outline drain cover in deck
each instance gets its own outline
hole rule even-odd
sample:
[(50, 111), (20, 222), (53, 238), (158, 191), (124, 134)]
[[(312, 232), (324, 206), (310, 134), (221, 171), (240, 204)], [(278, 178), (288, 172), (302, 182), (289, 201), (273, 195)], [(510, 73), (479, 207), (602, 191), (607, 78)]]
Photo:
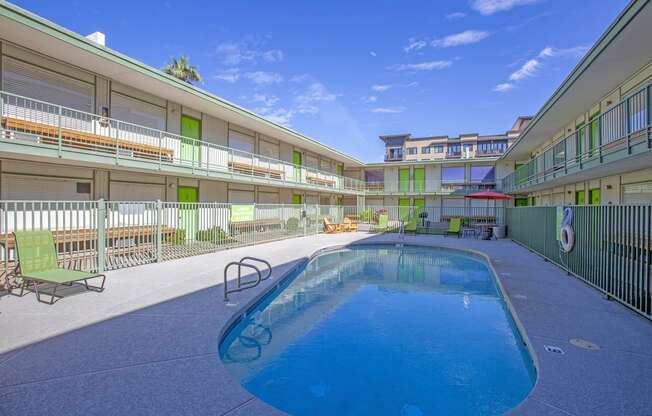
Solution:
[(590, 350), (599, 350), (600, 348), (598, 345), (592, 342), (583, 339), (575, 338), (570, 340), (570, 343), (575, 346), (579, 348)]
[(559, 347), (555, 346), (548, 345), (544, 345), (544, 347), (547, 352), (563, 355), (564, 353), (563, 349)]

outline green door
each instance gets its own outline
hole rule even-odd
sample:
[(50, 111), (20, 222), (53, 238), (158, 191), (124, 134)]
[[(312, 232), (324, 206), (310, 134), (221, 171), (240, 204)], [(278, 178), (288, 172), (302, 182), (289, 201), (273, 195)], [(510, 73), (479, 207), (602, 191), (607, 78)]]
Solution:
[(528, 198), (515, 198), (514, 203), (515, 207), (524, 207), (528, 206)]
[(410, 212), (410, 200), (406, 198), (405, 199), (401, 198), (403, 199), (399, 199), (399, 219), (402, 220), (407, 220), (409, 216)]
[(413, 203), (415, 216), (418, 218), (418, 214), (425, 211), (425, 199), (414, 199)]
[(200, 120), (184, 115), (181, 116), (181, 134), (182, 138), (181, 147), (181, 161), (187, 164), (199, 165), (200, 161), (200, 150), (199, 141), (201, 138), (201, 124)]
[(295, 181), (299, 182), (301, 179), (302, 156), (301, 152), (295, 150), (294, 152), (293, 150), (293, 163), (295, 167), (294, 169), (294, 173)]
[(405, 193), (409, 192), (409, 168), (404, 168), (406, 169), (399, 169), (399, 192), (403, 192)]
[(589, 152), (591, 157), (595, 155), (597, 150), (600, 146), (600, 120), (598, 116), (591, 121), (590, 129)]
[(293, 194), (292, 199), (292, 204), (293, 204), (297, 205), (302, 204), (302, 195), (298, 194)]
[(584, 125), (579, 125), (578, 127), (577, 125), (576, 142), (576, 160), (578, 163), (582, 159), (584, 151), (585, 129)]
[[(179, 203), (179, 219), (178, 230), (184, 230), (183, 233), (178, 232), (176, 241), (181, 244), (184, 240), (189, 241), (194, 240), (197, 229), (197, 208), (196, 204), (198, 201), (198, 188), (195, 187), (179, 186), (177, 199)], [(185, 232), (185, 238), (180, 236)]]
[(425, 192), (425, 168), (415, 168), (414, 171), (414, 192), (418, 193), (422, 193)]
[(344, 165), (342, 164), (338, 164), (337, 167), (337, 173), (338, 175), (343, 177), (344, 175)]
[(578, 205), (585, 205), (586, 201), (585, 195), (585, 191), (583, 190), (579, 190), (581, 191), (576, 191), (575, 196), (575, 204)]
[(601, 193), (600, 189), (592, 189), (589, 191), (590, 205), (600, 205), (601, 199)]

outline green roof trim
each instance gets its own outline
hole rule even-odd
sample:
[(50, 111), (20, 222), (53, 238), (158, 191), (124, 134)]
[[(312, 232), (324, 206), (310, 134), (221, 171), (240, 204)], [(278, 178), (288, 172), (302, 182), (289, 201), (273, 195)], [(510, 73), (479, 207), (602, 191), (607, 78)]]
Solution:
[(616, 19), (608, 28), (591, 48), (537, 113), (522, 133), (507, 150), (502, 156), (503, 159), (507, 157), (516, 146), (527, 137), (529, 132), (579, 78), (611, 43), (617, 36), (636, 16), (647, 4), (651, 0), (632, 0)]
[(81, 35), (4, 0), (0, 0), (0, 16), (24, 25), (103, 58), (124, 66), (174, 87), (221, 106), (238, 114), (290, 134), (299, 139), (321, 147), (325, 150), (336, 154), (353, 162), (364, 166), (363, 162), (353, 157), (287, 127), (274, 123), (255, 113), (199, 88), (179, 80), (157, 69), (104, 46), (99, 45)]

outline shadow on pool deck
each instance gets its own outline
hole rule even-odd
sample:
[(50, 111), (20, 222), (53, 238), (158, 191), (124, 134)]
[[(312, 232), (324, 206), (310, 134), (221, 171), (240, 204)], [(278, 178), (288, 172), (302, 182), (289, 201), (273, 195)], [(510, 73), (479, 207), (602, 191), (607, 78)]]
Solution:
[[(50, 309), (37, 303), (31, 296), (0, 300), (0, 331), (3, 337), (15, 326), (29, 327), (12, 343), (6, 340), (4, 351), (27, 340), (33, 331), (32, 341), (56, 334), (52, 326), (68, 332), (0, 355), (0, 415), (32, 415), (185, 414), (238, 415), (281, 414), (255, 398), (233, 380), (219, 359), (217, 349), (221, 334), (237, 312), (263, 294), (285, 272), (322, 247), (358, 242), (396, 242), (398, 235), (370, 235), (358, 233), (334, 237), (307, 237), (228, 251), (187, 259), (112, 272), (113, 294), (86, 294), (63, 300)], [(648, 415), (652, 408), (652, 324), (618, 303), (604, 300), (600, 293), (511, 241), (486, 241), (425, 236), (406, 236), (404, 242), (475, 250), (488, 255), (535, 352), (538, 365), (538, 381), (531, 394), (513, 413), (531, 415)], [(227, 307), (222, 300), (221, 269), (226, 262), (246, 254), (275, 260), (275, 275), (258, 288), (232, 295), (238, 307)], [(582, 349), (569, 342), (577, 337), (598, 344), (599, 350)], [(169, 278), (156, 285), (156, 273), (185, 274), (177, 282)], [(565, 354), (547, 353), (545, 346), (560, 347)], [(135, 283), (149, 284), (155, 285), (139, 292)], [(119, 305), (110, 304), (124, 297), (129, 298)]]

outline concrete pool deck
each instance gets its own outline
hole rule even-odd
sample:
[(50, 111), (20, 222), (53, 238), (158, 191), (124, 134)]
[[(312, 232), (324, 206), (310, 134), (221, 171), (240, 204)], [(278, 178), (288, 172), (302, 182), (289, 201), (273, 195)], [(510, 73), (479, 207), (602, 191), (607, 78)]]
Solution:
[[(398, 235), (350, 234), (302, 237), (178, 260), (109, 272), (105, 293), (87, 293), (66, 298), (52, 306), (37, 303), (32, 293), (22, 298), (5, 297), (0, 300), (0, 415), (51, 415), (162, 414), (261, 415), (282, 414), (253, 397), (232, 378), (220, 361), (217, 349), (222, 332), (234, 316), (273, 285), (280, 276), (320, 249), (355, 242), (398, 242)], [(652, 413), (652, 323), (619, 304), (603, 299), (600, 293), (524, 248), (507, 240), (487, 241), (426, 236), (406, 236), (402, 242), (476, 250), (489, 256), (533, 351), (538, 365), (537, 383), (528, 398), (511, 413), (527, 415), (647, 415)], [(223, 267), (229, 262), (250, 255), (270, 260), (275, 268), (272, 278), (257, 288), (230, 296), (238, 306), (226, 306), (222, 300)], [(582, 349), (571, 343), (571, 339), (583, 339), (599, 345), (599, 350)], [(546, 346), (560, 347), (564, 353), (547, 352)]]

